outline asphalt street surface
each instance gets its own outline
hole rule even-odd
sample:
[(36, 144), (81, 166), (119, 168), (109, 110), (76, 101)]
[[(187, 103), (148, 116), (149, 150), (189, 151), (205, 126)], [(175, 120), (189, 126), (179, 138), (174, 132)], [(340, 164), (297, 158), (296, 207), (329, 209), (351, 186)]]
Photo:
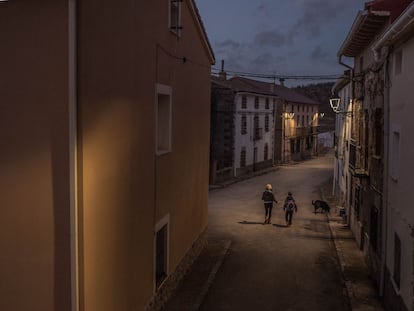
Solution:
[[(269, 310), (298, 311), (349, 310), (349, 304), (346, 296), (337, 256), (328, 223), (328, 217), (322, 213), (314, 213), (311, 201), (320, 198), (320, 187), (332, 177), (333, 169), (333, 156), (326, 155), (293, 165), (282, 166), (279, 170), (233, 184), (222, 189), (211, 191), (209, 197), (209, 223), (208, 240), (227, 241), (231, 242), (230, 247), (199, 309), (204, 311), (237, 310)], [(271, 224), (263, 225), (264, 217), (264, 209), (261, 195), (267, 183), (272, 183), (275, 196), (279, 203), (274, 205)], [(288, 191), (292, 192), (298, 206), (298, 212), (294, 214), (292, 226), (287, 227), (284, 218), (283, 203)]]

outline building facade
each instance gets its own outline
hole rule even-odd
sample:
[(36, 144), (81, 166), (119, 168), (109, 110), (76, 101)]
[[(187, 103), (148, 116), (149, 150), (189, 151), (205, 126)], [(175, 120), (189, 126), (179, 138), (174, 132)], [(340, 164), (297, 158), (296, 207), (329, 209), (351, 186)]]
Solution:
[[(408, 159), (412, 152), (407, 136), (411, 128), (410, 116), (411, 108), (408, 104), (411, 91), (408, 82), (411, 78), (412, 57), (413, 3), (409, 1), (375, 1), (367, 2), (363, 11), (358, 14), (349, 33), (338, 54), (341, 63), (341, 56), (354, 57), (354, 67), (349, 67), (350, 95), (349, 103), (352, 113), (349, 140), (339, 137), (338, 147), (342, 143), (349, 150), (348, 163), (343, 166), (344, 171), (348, 166), (351, 177), (349, 193), (344, 194), (350, 200), (345, 200), (350, 224), (358, 244), (363, 252), (387, 310), (414, 310), (414, 267), (413, 213), (410, 204), (412, 197), (407, 186), (411, 181), (411, 163)], [(347, 174), (339, 167), (334, 176)], [(337, 86), (336, 91), (341, 92), (341, 88)], [(346, 95), (341, 97), (347, 101)]]
[(319, 118), (318, 103), (295, 91), (280, 85), (239, 77), (226, 79), (223, 71), (220, 77), (212, 77), (211, 155), (210, 153), (211, 169), (210, 182), (214, 183), (237, 177), (265, 168), (293, 161), (302, 160), (317, 154), (317, 132)]
[(34, 3), (26, 1), (8, 1), (0, 3), (1, 38), (5, 43), (0, 50), (1, 75), (0, 80), (0, 129), (3, 134), (0, 144), (0, 175), (2, 216), (0, 222), (0, 243), (2, 250), (0, 257), (0, 310), (149, 310), (157, 308), (202, 247), (207, 222), (210, 91), (210, 68), (214, 58), (194, 2), (190, 0), (178, 1), (152, 1), (139, 6), (134, 2), (57, 0)]
[(413, 179), (412, 173), (414, 165), (411, 159), (414, 155), (411, 134), (414, 130), (412, 119), (414, 108), (410, 105), (412, 94), (410, 82), (413, 78), (414, 60), (414, 40), (413, 36), (414, 24), (414, 2), (410, 3), (397, 19), (393, 20), (373, 45), (375, 60), (387, 59), (382, 65), (385, 72), (384, 108), (384, 144), (386, 152), (384, 156), (386, 163), (384, 181), (385, 191), (383, 204), (385, 208), (384, 223), (384, 246), (386, 250), (384, 261), (384, 287), (383, 292), (385, 304), (389, 310), (414, 310), (414, 211), (412, 204), (414, 197), (409, 186)]
[(235, 123), (234, 172), (235, 177), (267, 167), (273, 166), (275, 162), (273, 157), (274, 153), (274, 136), (275, 122), (274, 118), (276, 102), (276, 97), (262, 94), (245, 92), (238, 92), (235, 97)]

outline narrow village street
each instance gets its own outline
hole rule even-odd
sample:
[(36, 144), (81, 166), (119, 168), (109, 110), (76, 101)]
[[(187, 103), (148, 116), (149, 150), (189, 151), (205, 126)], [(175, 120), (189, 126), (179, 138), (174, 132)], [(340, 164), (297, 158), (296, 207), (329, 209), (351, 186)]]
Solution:
[[(209, 208), (210, 215), (209, 224), (209, 239), (221, 239), (231, 241), (231, 246), (220, 270), (200, 310), (347, 310), (347, 304), (341, 279), (337, 256), (325, 214), (313, 212), (312, 200), (320, 199), (319, 187), (331, 177), (333, 160), (331, 156), (322, 156), (296, 165), (282, 166), (280, 170), (250, 179), (210, 193)], [(264, 211), (261, 195), (266, 183), (272, 183), (276, 198), (280, 202), (273, 208), (272, 225), (263, 225)], [(292, 227), (286, 227), (283, 210), (283, 202), (288, 191), (292, 192), (298, 206), (298, 213), (294, 215)]]
[[(209, 243), (219, 245), (226, 250), (219, 264), (214, 267), (204, 255), (196, 265), (198, 270), (191, 272), (194, 276), (192, 281), (185, 281), (181, 292), (187, 292), (187, 298), (183, 294), (174, 297), (167, 306), (166, 311), (179, 310), (281, 310), (285, 311), (298, 310), (350, 310), (350, 306), (341, 272), (337, 253), (330, 229), (327, 214), (314, 212), (311, 201), (321, 198), (320, 189), (332, 176), (333, 154), (328, 154), (300, 163), (283, 166), (276, 171), (239, 182), (220, 189), (210, 191), (209, 202), (209, 220), (208, 237)], [(264, 211), (261, 195), (266, 183), (271, 183), (278, 203), (274, 206), (271, 224), (263, 225)], [(292, 226), (287, 227), (284, 219), (283, 202), (288, 191), (292, 192), (298, 206), (298, 213), (294, 215)], [(198, 285), (194, 278), (202, 278), (207, 270), (217, 270), (210, 273), (208, 288), (197, 289)], [(331, 214), (336, 212), (334, 207)]]

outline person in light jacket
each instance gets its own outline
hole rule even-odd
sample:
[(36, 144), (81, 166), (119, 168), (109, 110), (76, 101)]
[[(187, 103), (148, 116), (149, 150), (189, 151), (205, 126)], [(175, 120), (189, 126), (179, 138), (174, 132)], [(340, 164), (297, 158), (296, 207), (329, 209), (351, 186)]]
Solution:
[(271, 223), (271, 219), (273, 204), (273, 202), (277, 203), (277, 200), (276, 200), (272, 191), (272, 186), (271, 184), (267, 184), (265, 187), (265, 190), (262, 195), (262, 200), (264, 201), (265, 215), (265, 219), (263, 224), (269, 224)]

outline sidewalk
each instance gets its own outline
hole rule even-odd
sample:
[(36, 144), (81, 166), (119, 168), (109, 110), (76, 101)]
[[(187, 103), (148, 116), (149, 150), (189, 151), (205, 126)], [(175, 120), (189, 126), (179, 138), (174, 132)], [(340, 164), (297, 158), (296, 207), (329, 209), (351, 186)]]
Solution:
[(369, 275), (369, 271), (367, 266), (350, 229), (343, 221), (335, 207), (335, 201), (329, 194), (329, 187), (324, 187), (321, 191), (322, 196), (326, 201), (330, 203), (331, 209), (330, 215), (328, 216), (330, 228), (337, 253), (351, 308), (352, 311), (380, 311), (384, 310), (379, 300), (378, 294), (373, 281)]
[(230, 241), (221, 241), (209, 240), (207, 245), (195, 261), (190, 270), (180, 283), (176, 291), (166, 305), (162, 310), (167, 311), (197, 311), (201, 305), (208, 291), (210, 286), (213, 282), (216, 274), (220, 268), (223, 261), (230, 247), (231, 243)]

